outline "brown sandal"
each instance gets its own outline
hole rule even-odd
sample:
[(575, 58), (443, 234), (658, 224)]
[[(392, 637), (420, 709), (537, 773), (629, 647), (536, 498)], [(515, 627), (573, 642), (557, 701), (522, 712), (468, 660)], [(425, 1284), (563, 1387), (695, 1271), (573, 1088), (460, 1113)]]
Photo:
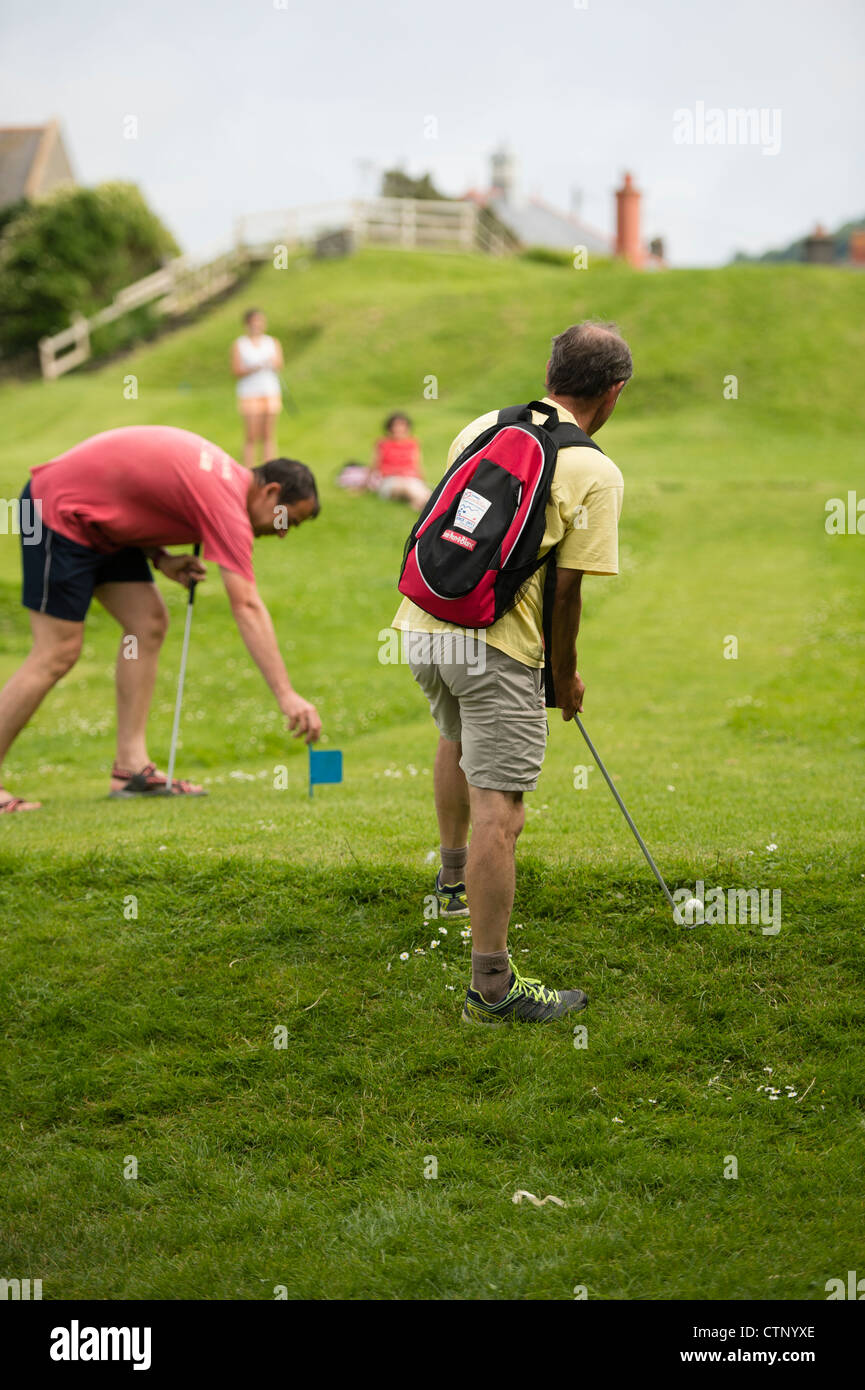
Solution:
[(125, 786), (109, 792), (109, 799), (130, 799), (138, 797), (171, 795), (197, 797), (209, 795), (205, 789), (186, 780), (174, 778), (170, 794), (167, 789), (167, 776), (158, 771), (154, 763), (149, 763), (139, 772), (135, 773), (113, 766), (111, 775), (113, 779), (124, 782)]
[(0, 814), (9, 814), (32, 810), (41, 809), (41, 803), (29, 803), (23, 798), (13, 797), (0, 805)]

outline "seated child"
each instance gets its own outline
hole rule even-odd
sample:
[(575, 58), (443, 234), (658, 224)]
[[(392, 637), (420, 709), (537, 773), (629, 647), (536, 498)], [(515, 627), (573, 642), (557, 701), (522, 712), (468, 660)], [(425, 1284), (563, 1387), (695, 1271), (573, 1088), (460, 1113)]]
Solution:
[(430, 490), (424, 482), (421, 466), (420, 443), (411, 435), (412, 423), (408, 416), (402, 413), (394, 413), (385, 422), (385, 436), (377, 442), (368, 487), (384, 498), (407, 501), (417, 513), (422, 510), (430, 495)]

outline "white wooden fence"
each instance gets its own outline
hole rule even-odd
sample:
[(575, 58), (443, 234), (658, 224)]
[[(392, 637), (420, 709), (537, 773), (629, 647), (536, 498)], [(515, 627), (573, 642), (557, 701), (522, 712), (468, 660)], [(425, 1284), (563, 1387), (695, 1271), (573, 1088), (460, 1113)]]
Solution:
[(473, 202), (380, 198), (329, 203), (247, 216), (237, 221), (234, 248), (205, 263), (197, 263), (182, 255), (160, 269), (119, 291), (110, 305), (88, 318), (76, 314), (69, 327), (38, 342), (42, 375), (51, 381), (90, 358), (92, 331), (147, 303), (158, 313), (170, 317), (185, 313), (219, 294), (236, 282), (249, 263), (272, 259), (278, 247), (304, 245), (331, 231), (348, 230), (355, 245), (377, 245), (413, 250), (426, 249), (474, 251), (497, 255), (508, 250), (504, 238), (485, 226)]
[(425, 200), (392, 198), (371, 199), (334, 202), (249, 215), (240, 219), (236, 225), (236, 246), (246, 248), (258, 259), (270, 258), (277, 246), (293, 247), (313, 241), (319, 236), (341, 229), (351, 232), (355, 245), (375, 245), (414, 250), (424, 249), (478, 251), (490, 254), (502, 254), (507, 248), (504, 238), (490, 231), (482, 222), (478, 207), (470, 201)]
[(176, 258), (157, 271), (120, 290), (110, 305), (89, 317), (77, 314), (68, 328), (39, 341), (40, 365), (44, 378), (53, 380), (88, 359), (91, 354), (91, 333), (98, 328), (145, 304), (151, 304), (157, 313), (171, 318), (185, 313), (221, 293), (237, 281), (249, 258), (246, 253), (235, 248), (206, 263), (197, 263), (186, 257)]

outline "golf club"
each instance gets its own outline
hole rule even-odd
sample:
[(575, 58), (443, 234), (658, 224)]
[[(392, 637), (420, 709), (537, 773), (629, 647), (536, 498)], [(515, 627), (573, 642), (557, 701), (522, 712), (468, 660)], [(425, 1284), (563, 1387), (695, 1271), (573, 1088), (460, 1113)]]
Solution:
[(298, 407), (287, 385), (284, 377), (280, 375), (279, 379), (285, 403), (291, 413), (298, 413)]
[[(186, 618), (175, 710), (165, 794), (172, 794), (175, 763), (178, 742), (185, 674), (189, 647), (196, 581), (192, 580), (189, 586), (189, 595), (186, 612)], [(195, 543), (194, 556), (199, 558), (201, 550), (201, 543)]]
[(578, 715), (575, 713), (574, 719), (600, 771), (620, 808), (656, 879), (674, 913), (674, 920), (681, 922), (680, 911), (637, 828)]

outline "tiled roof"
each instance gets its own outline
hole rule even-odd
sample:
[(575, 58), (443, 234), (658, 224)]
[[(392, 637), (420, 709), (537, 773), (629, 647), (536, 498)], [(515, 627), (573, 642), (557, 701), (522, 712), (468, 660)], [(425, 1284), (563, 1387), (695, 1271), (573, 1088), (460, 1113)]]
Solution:
[(597, 255), (611, 256), (615, 250), (613, 240), (589, 226), (577, 218), (560, 212), (537, 199), (513, 202), (495, 196), (489, 200), (488, 205), (505, 225), (509, 227), (525, 246), (537, 245), (558, 249), (570, 249), (578, 245)]
[(0, 208), (24, 197), (28, 179), (45, 131), (45, 126), (24, 128), (0, 128)]

